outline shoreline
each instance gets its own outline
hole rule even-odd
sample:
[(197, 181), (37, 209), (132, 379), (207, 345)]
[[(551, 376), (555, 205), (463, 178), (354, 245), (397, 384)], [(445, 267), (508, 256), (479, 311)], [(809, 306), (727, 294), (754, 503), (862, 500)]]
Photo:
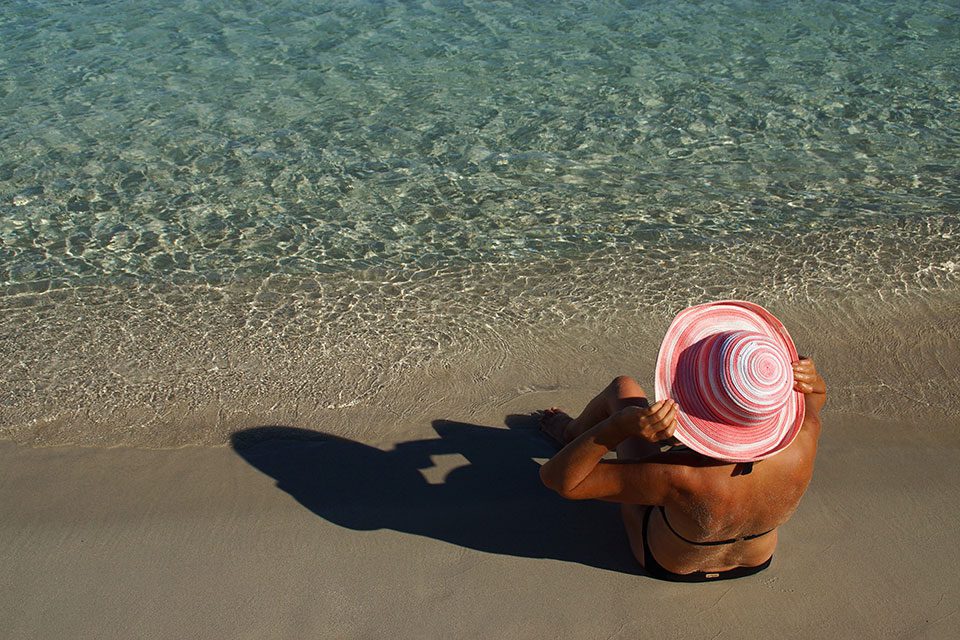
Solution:
[[(116, 316), (103, 324), (68, 315), (69, 304), (56, 309), (64, 320), (40, 319), (40, 323), (81, 328), (71, 338), (61, 337), (54, 353), (41, 347), (51, 332), (27, 332), (3, 342), (8, 362), (16, 363), (4, 383), (0, 413), (0, 440), (33, 446), (60, 446), (169, 448), (225, 445), (234, 431), (270, 424), (316, 430), (373, 443), (390, 441), (438, 418), (472, 420), (496, 407), (506, 413), (527, 413), (549, 406), (576, 407), (616, 375), (633, 374), (651, 394), (653, 369), (660, 340), (674, 310), (670, 304), (607, 308), (590, 318), (523, 317), (518, 310), (504, 309), (499, 316), (469, 315), (462, 309), (439, 311), (462, 315), (465, 325), (446, 329), (413, 321), (395, 324), (390, 335), (383, 322), (336, 342), (316, 333), (323, 321), (249, 325), (247, 299), (235, 305), (225, 301), (206, 326), (173, 325), (160, 307), (145, 318)], [(765, 303), (786, 324), (802, 354), (814, 357), (834, 390), (832, 403), (841, 411), (870, 415), (940, 406), (949, 416), (960, 417), (960, 382), (952, 374), (958, 361), (960, 292), (949, 290), (881, 299), (875, 296), (806, 304), (801, 302)], [(343, 328), (329, 325), (326, 331), (335, 333)], [(190, 314), (211, 311), (203, 305)]]

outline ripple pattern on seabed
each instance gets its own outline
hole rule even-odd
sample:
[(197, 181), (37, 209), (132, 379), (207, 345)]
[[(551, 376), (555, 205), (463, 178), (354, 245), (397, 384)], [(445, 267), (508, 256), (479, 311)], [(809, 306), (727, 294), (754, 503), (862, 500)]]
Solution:
[(0, 164), (0, 279), (8, 286), (167, 278), (224, 279), (390, 267), (402, 269), (571, 257), (659, 240), (675, 253), (733, 234), (752, 244), (821, 227), (890, 229), (890, 219), (956, 215), (960, 14), (941, 3), (709, 3), (592, 3), (585, 5), (448, 3), (444, 5), (337, 3), (310, 11), (285, 1), (245, 10), (226, 3), (169, 4), (157, 1), (66, 9), (57, 3), (18, 4), (0, 20), (0, 133), (5, 151)]

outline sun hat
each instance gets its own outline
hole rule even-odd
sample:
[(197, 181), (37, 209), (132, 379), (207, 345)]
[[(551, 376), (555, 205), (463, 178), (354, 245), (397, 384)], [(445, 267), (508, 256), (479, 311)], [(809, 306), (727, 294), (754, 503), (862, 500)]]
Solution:
[(689, 448), (707, 456), (730, 462), (753, 462), (772, 456), (787, 447), (799, 433), (804, 415), (803, 395), (793, 390), (792, 362), (799, 359), (793, 341), (783, 324), (763, 307), (750, 302), (725, 300), (690, 307), (680, 312), (669, 326), (659, 351), (655, 376), (655, 392), (658, 399), (672, 398), (678, 405), (675, 437)]

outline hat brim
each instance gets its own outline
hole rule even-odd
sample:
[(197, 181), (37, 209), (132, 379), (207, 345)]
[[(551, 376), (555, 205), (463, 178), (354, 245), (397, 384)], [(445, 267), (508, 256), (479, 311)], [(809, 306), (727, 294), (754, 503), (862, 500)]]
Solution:
[[(687, 348), (709, 336), (719, 332), (744, 330), (759, 333), (772, 339), (782, 346), (793, 363), (799, 358), (792, 339), (782, 323), (760, 305), (743, 301), (727, 300), (689, 307), (677, 315), (666, 332), (658, 354), (655, 376), (655, 393), (658, 400), (669, 398), (676, 400), (676, 373), (681, 356)], [(678, 401), (676, 438), (691, 449), (709, 457), (729, 462), (753, 462), (772, 456), (789, 446), (798, 435), (804, 419), (805, 403), (801, 393), (792, 390), (786, 403), (779, 413), (774, 427), (754, 428), (718, 422), (708, 417), (689, 413)]]

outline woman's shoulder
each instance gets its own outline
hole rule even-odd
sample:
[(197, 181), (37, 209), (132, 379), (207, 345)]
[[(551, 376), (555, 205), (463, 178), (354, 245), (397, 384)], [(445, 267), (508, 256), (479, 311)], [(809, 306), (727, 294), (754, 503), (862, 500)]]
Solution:
[(722, 521), (733, 515), (735, 520), (751, 515), (774, 520), (789, 516), (796, 507), (805, 491), (812, 475), (812, 464), (808, 464), (801, 447), (791, 452), (792, 445), (784, 451), (764, 460), (752, 463), (726, 463), (718, 461), (688, 459), (689, 467), (684, 490), (676, 495), (676, 506), (692, 515), (696, 513), (698, 520), (715, 518)]

